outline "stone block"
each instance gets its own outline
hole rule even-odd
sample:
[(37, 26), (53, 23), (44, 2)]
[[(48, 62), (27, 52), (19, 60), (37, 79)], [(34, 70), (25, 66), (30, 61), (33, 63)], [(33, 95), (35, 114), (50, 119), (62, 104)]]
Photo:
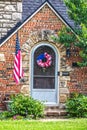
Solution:
[(25, 94), (29, 94), (29, 85), (23, 85), (21, 89), (21, 93)]
[(0, 2), (0, 8), (5, 7), (5, 4)]
[(2, 37), (6, 35), (8, 33), (5, 32), (1, 34)]
[(26, 51), (27, 52), (29, 52), (29, 47), (30, 47), (26, 42), (22, 47), (22, 49)]
[(65, 109), (66, 108), (66, 104), (64, 103), (60, 103), (59, 105), (59, 109)]
[(23, 14), (19, 13), (15, 12), (17, 13), (12, 13), (12, 19), (14, 20), (18, 20), (18, 21), (22, 19), (22, 15)]
[(60, 97), (59, 102), (61, 103), (65, 103), (67, 99), (67, 95), (65, 94), (60, 94)]
[(4, 54), (0, 54), (0, 61), (5, 61), (5, 57)]
[(24, 58), (25, 62), (27, 60), (28, 62), (29, 58), (29, 55), (25, 55)]
[(0, 23), (0, 29), (2, 27), (2, 23)]
[(0, 28), (0, 32), (7, 32), (7, 29), (5, 28)]
[(7, 28), (11, 28), (15, 26), (13, 23), (8, 24), (10, 23), (3, 23), (3, 27), (5, 28), (9, 27)]
[(62, 88), (66, 87), (67, 83), (67, 81), (63, 80), (65, 81), (60, 81), (60, 87)]
[(60, 88), (60, 94), (69, 94), (69, 92), (68, 88)]
[(9, 11), (15, 12), (16, 11), (13, 5), (8, 5), (4, 8), (4, 12), (5, 11), (11, 12)]
[[(2, 17), (4, 16), (0, 15), (0, 19), (2, 19)], [(0, 26), (1, 28), (1, 24)]]
[[(4, 11), (3, 10), (3, 8), (0, 8), (0, 12)], [(1, 15), (1, 14), (0, 13), (0, 15)]]
[(29, 61), (23, 61), (23, 68), (28, 68), (29, 66)]
[(22, 3), (21, 2), (17, 2), (17, 10), (18, 12), (22, 12)]
[(33, 41), (32, 41), (30, 37), (27, 41), (27, 44), (31, 45)]
[(3, 23), (9, 23), (11, 21), (8, 19), (0, 19), (0, 22)]
[(3, 15), (3, 18), (6, 19), (11, 19), (11, 15), (7, 15), (9, 14), (5, 15), (7, 14)]
[(60, 79), (64, 81), (69, 81), (70, 80), (70, 76), (61, 76)]
[(11, 4), (11, 2), (9, 1), (5, 1), (6, 6), (7, 5)]
[(28, 77), (29, 76), (29, 72), (25, 72), (27, 73), (24, 73), (24, 76)]

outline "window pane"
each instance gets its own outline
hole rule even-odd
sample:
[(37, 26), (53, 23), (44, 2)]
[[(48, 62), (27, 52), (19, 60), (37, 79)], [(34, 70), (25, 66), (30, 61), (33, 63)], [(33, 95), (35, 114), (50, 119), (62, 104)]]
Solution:
[(34, 88), (37, 89), (55, 89), (55, 82), (54, 78), (49, 77), (51, 78), (47, 77), (49, 78), (46, 77), (41, 78), (43, 77), (41, 77), (39, 78), (34, 78)]

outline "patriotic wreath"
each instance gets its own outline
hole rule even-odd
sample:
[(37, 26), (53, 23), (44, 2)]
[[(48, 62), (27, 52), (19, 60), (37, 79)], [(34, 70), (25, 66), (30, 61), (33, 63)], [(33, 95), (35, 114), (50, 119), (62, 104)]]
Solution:
[(43, 68), (47, 68), (47, 67), (51, 66), (52, 63), (52, 59), (51, 55), (50, 55), (46, 52), (41, 54), (37, 57), (37, 62), (38, 66), (39, 66)]

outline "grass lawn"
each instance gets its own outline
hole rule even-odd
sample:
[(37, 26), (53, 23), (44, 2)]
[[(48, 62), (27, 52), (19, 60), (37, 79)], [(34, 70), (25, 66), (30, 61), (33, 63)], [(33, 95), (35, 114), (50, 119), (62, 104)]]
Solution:
[(51, 121), (47, 122), (39, 121), (35, 121), (23, 120), (13, 121), (9, 120), (5, 121), (0, 121), (0, 130), (87, 130), (87, 119), (68, 119), (70, 120), (60, 121), (61, 120), (57, 121)]

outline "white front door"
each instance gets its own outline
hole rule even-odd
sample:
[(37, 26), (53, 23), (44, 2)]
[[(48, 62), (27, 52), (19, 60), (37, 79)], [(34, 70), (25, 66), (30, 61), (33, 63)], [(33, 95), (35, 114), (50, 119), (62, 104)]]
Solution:
[[(44, 43), (43, 43), (39, 45), (35, 48), (34, 49), (32, 55), (32, 67), (31, 65), (32, 69), (32, 82), (31, 95), (33, 98), (38, 100), (44, 102), (44, 104), (49, 105), (56, 105), (58, 102), (58, 79), (57, 70), (58, 66), (57, 64), (58, 58), (55, 48), (54, 49), (51, 45)], [(47, 61), (47, 58), (43, 58), (43, 54), (46, 53), (51, 56), (51, 64), (48, 64), (48, 67), (42, 67), (42, 66), (37, 64), (38, 58), (39, 56), (39, 60), (41, 57), (41, 62), (44, 63), (48, 62)]]

